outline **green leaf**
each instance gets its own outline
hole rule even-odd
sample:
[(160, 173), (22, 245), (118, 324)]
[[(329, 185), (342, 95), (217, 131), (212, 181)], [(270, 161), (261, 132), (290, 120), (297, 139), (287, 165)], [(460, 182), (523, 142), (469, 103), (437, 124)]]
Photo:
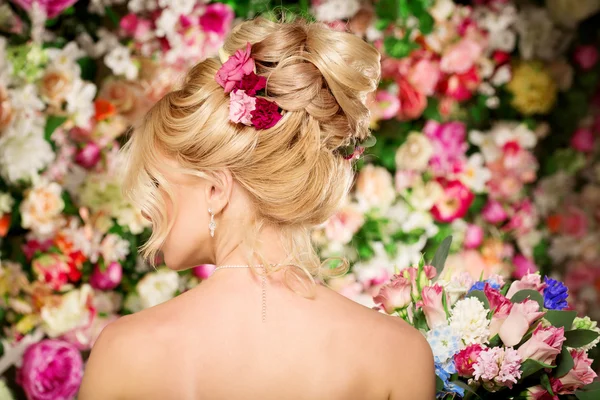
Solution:
[(523, 379), (545, 368), (555, 368), (555, 366), (548, 365), (532, 359), (528, 359), (523, 362), (521, 366), (522, 376)]
[(63, 116), (57, 116), (49, 115), (46, 121), (45, 130), (45, 136), (44, 136), (47, 141), (51, 141), (51, 136), (54, 131), (67, 120), (67, 118)]
[(480, 398), (480, 397), (476, 392), (474, 389), (464, 382), (459, 380), (456, 380), (451, 382), (462, 388), (466, 391), (474, 395), (476, 396), (474, 397)]
[(380, 19), (393, 20), (391, 21), (397, 20), (398, 16), (396, 4), (396, 0), (380, 0), (376, 2), (375, 9), (376, 14)]
[(494, 335), (489, 341), (489, 347), (496, 347), (500, 346), (501, 342), (501, 340), (498, 334)]
[(435, 24), (435, 22), (433, 18), (429, 13), (425, 12), (419, 16), (419, 29), (423, 35), (427, 35), (431, 33)]
[(108, 6), (105, 6), (105, 13), (113, 25), (115, 27), (119, 27), (119, 22), (120, 22), (119, 18), (112, 8)]
[(488, 299), (484, 292), (480, 290), (474, 290), (469, 293), (466, 295), (467, 299), (468, 297), (472, 297), (476, 298), (481, 301), (486, 309), (489, 310), (490, 308), (489, 300)]
[(409, 56), (412, 51), (418, 48), (418, 45), (409, 40), (410, 32), (406, 32), (405, 38), (401, 39), (391, 36), (386, 37), (384, 40), (384, 47), (387, 54), (392, 57), (400, 59)]
[(575, 396), (580, 400), (596, 400), (600, 398), (600, 382), (595, 382), (581, 388), (575, 392)]
[(518, 303), (522, 302), (528, 298), (537, 302), (538, 302), (540, 309), (543, 309), (544, 301), (542, 295), (538, 292), (534, 290), (530, 289), (526, 289), (517, 292), (513, 295), (511, 299), (510, 299), (512, 303)]
[(377, 140), (375, 136), (371, 135), (372, 136), (367, 137), (364, 141), (360, 143), (360, 146), (365, 148), (369, 148), (374, 146), (377, 142)]
[(554, 371), (554, 375), (556, 378), (560, 378), (566, 375), (574, 366), (574, 361), (569, 351), (566, 347), (563, 347), (561, 353), (557, 359), (557, 367)]
[(580, 348), (592, 342), (598, 338), (599, 334), (594, 331), (581, 329), (583, 330), (573, 330), (565, 332), (566, 342), (565, 340), (564, 345), (573, 348)]
[(436, 376), (436, 391), (438, 392), (443, 391), (444, 387), (444, 383), (442, 379), (438, 376)]
[(554, 326), (558, 328), (561, 327), (565, 328), (565, 331), (572, 329), (572, 325), (575, 318), (577, 314), (576, 311), (549, 310), (545, 314), (544, 318)]
[(447, 236), (438, 247), (431, 263), (435, 268), (439, 277), (444, 268), (445, 263), (449, 252), (452, 241), (452, 236)]
[(547, 374), (543, 374), (540, 378), (540, 383), (543, 388), (547, 390), (550, 395), (554, 396), (554, 392), (553, 392), (549, 378)]

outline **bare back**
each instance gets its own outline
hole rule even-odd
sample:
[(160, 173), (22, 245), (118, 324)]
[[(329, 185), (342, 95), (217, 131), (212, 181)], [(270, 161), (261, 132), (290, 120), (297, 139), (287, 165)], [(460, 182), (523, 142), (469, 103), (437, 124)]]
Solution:
[[(123, 319), (113, 326), (112, 341), (129, 355), (120, 364), (128, 395), (120, 398), (167, 399), (331, 399), (390, 399), (397, 379), (414, 377), (415, 357), (428, 358), (432, 354), (423, 351), (423, 337), (402, 321), (357, 304), (322, 286), (318, 286), (314, 299), (307, 299), (292, 292), (281, 284), (272, 283), (267, 286), (267, 317), (265, 323), (261, 319), (261, 286), (250, 281), (259, 279), (247, 271), (228, 271), (227, 282), (209, 279), (194, 289), (164, 304)], [(429, 385), (433, 378), (432, 370), (430, 375), (424, 376), (421, 385)], [(86, 394), (85, 379), (81, 400), (97, 398)], [(407, 380), (406, 385), (416, 385)]]

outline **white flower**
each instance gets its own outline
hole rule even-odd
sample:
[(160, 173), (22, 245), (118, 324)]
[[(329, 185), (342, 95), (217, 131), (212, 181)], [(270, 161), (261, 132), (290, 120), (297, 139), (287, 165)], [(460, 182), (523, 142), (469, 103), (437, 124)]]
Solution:
[(163, 8), (168, 8), (174, 12), (179, 15), (186, 15), (191, 13), (197, 0), (158, 0), (159, 6)]
[(410, 195), (408, 196), (408, 200), (415, 209), (421, 211), (429, 211), (440, 199), (444, 192), (443, 188), (439, 182), (431, 180), (424, 184), (422, 177), (418, 176), (415, 180)]
[(363, 210), (368, 210), (373, 208), (377, 208), (383, 211), (388, 209), (396, 198), (396, 194), (392, 176), (388, 170), (382, 167), (377, 167), (371, 164), (367, 164), (359, 173), (356, 182), (356, 199)]
[(29, 112), (33, 110), (37, 111), (41, 111), (45, 109), (45, 104), (39, 97), (37, 92), (37, 88), (32, 84), (27, 84), (22, 87), (17, 89), (13, 89), (9, 90), (9, 95), (12, 107), (15, 109), (20, 109), (25, 110)]
[(108, 234), (102, 241), (100, 248), (100, 252), (105, 262), (108, 263), (115, 261), (120, 261), (124, 260), (129, 253), (129, 242), (123, 239), (119, 236), (115, 234)]
[(172, 10), (168, 9), (164, 9), (161, 13), (158, 19), (155, 20), (156, 28), (155, 33), (157, 37), (168, 37), (175, 36), (175, 28), (177, 25), (179, 18), (178, 14)]
[(158, 4), (157, 0), (130, 0), (127, 4), (130, 12), (138, 14), (144, 11), (152, 11), (158, 8)]
[(534, 132), (529, 129), (524, 123), (510, 122), (500, 122), (495, 124), (491, 132), (494, 138), (496, 145), (501, 149), (507, 142), (517, 142), (522, 147), (526, 149), (533, 149), (537, 143), (537, 137)]
[(509, 82), (512, 78), (512, 71), (510, 65), (504, 65), (500, 67), (499, 67), (494, 74), (491, 80), (491, 83), (495, 86), (501, 86)]
[(324, 0), (318, 5), (313, 8), (313, 14), (318, 21), (329, 22), (333, 22), (339, 20), (349, 19), (357, 13), (360, 8), (360, 2), (357, 0)]
[(138, 210), (131, 207), (121, 207), (116, 213), (117, 222), (119, 225), (128, 227), (130, 232), (136, 235), (142, 233), (144, 229), (151, 226), (151, 222), (147, 219), (143, 217), (142, 213)]
[(456, 6), (452, 0), (436, 0), (435, 5), (428, 10), (432, 17), (437, 21), (444, 21), (448, 19), (452, 14), (455, 10)]
[(129, 80), (133, 80), (137, 78), (138, 73), (138, 69), (131, 59), (130, 50), (124, 46), (120, 45), (116, 46), (105, 55), (104, 60), (105, 64), (110, 68), (115, 75), (124, 75)]
[(474, 191), (480, 193), (485, 191), (486, 184), (491, 178), (492, 174), (490, 170), (485, 167), (485, 163), (481, 153), (475, 153), (470, 156), (465, 166), (465, 170), (460, 174), (459, 179), (466, 185)]
[(549, 247), (548, 253), (555, 263), (560, 263), (568, 257), (573, 256), (576, 252), (578, 239), (572, 236), (560, 235), (554, 236), (551, 240), (550, 249)]
[(71, 114), (74, 122), (77, 126), (84, 127), (89, 126), (89, 121), (94, 115), (95, 111), (93, 101), (96, 91), (96, 86), (92, 83), (84, 81), (80, 79), (76, 79), (73, 83), (72, 87), (66, 97), (67, 105), (67, 112)]
[(430, 159), (434, 152), (433, 146), (430, 140), (426, 136), (419, 132), (411, 132), (408, 136), (406, 142), (401, 145), (397, 150), (395, 158), (397, 169), (405, 169), (421, 171), (427, 167)]
[(24, 201), (20, 204), (21, 220), (21, 224), (23, 228), (30, 229), (39, 236), (46, 237), (54, 233), (62, 224), (63, 220), (61, 216), (65, 204), (62, 198), (62, 188), (57, 182), (45, 182), (41, 179), (36, 185), (27, 192)]
[(57, 307), (45, 305), (41, 310), (41, 316), (43, 323), (43, 328), (47, 335), (53, 338), (57, 337), (74, 329), (85, 325), (89, 323), (92, 316), (90, 312), (90, 305), (93, 292), (92, 288), (87, 284), (83, 284), (79, 289), (75, 289), (68, 292), (62, 296), (60, 304)]
[(62, 71), (68, 71), (79, 75), (80, 71), (79, 63), (77, 65), (77, 60), (85, 56), (85, 52), (80, 48), (76, 42), (69, 42), (66, 46), (61, 49), (55, 48), (48, 48), (46, 52), (50, 61), (52, 62), (53, 66), (58, 68)]
[(54, 159), (55, 155), (49, 143), (44, 139), (43, 135), (21, 130), (17, 131), (20, 135), (14, 135), (7, 132), (0, 140), (0, 174), (6, 179), (12, 183), (16, 183), (21, 180), (28, 181), (37, 178), (39, 171), (51, 163)]
[(564, 197), (565, 194), (571, 192), (574, 184), (574, 180), (573, 176), (568, 174), (564, 171), (559, 171), (558, 173), (542, 179), (538, 184), (535, 190), (533, 198), (535, 202), (536, 207), (541, 215), (546, 216), (557, 208)]
[(166, 269), (162, 269), (146, 275), (137, 283), (137, 290), (142, 308), (149, 308), (167, 301), (174, 297), (178, 288), (179, 284), (178, 274), (174, 271)]
[(93, 303), (95, 310), (99, 313), (110, 314), (117, 313), (121, 307), (123, 300), (123, 294), (113, 291), (99, 291), (94, 294)]
[(450, 326), (455, 333), (460, 336), (464, 345), (467, 346), (471, 344), (482, 344), (487, 342), (489, 337), (489, 327), (490, 321), (487, 317), (488, 312), (485, 308), (481, 301), (476, 298), (470, 297), (458, 301), (454, 306), (451, 313), (450, 322)]
[(469, 272), (463, 271), (457, 274), (451, 274), (450, 280), (439, 279), (435, 282), (440, 285), (444, 288), (444, 292), (448, 295), (449, 305), (451, 306), (455, 304), (459, 299), (467, 293), (474, 283), (474, 281)]
[(385, 251), (383, 243), (379, 242), (374, 242), (372, 246), (375, 253), (374, 257), (365, 262), (359, 262), (353, 266), (353, 271), (358, 282), (359, 282), (367, 287), (374, 285), (381, 284), (388, 280), (394, 273), (394, 267), (393, 262), (389, 257)]
[(14, 203), (14, 199), (12, 197), (9, 193), (6, 193), (0, 192), (0, 215), (11, 212), (12, 207)]
[(495, 142), (493, 137), (490, 133), (474, 130), (469, 133), (469, 140), (472, 144), (476, 145), (480, 148), (486, 162), (489, 163), (494, 161), (502, 155), (502, 151)]
[(529, 6), (522, 8), (519, 14), (519, 18), (515, 26), (520, 37), (519, 44), (519, 50), (522, 58), (526, 60), (536, 59), (540, 59), (548, 61), (554, 59), (559, 55), (565, 52), (571, 42), (573, 35), (562, 31), (555, 26), (549, 16), (547, 8)]

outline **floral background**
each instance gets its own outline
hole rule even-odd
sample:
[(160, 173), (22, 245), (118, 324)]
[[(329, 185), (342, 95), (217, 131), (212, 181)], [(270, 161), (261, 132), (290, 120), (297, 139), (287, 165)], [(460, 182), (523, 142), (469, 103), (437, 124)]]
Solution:
[(119, 316), (156, 305), (194, 286), (211, 274), (213, 266), (201, 266), (180, 274), (161, 267), (156, 271), (137, 257), (137, 248), (149, 234), (149, 223), (121, 196), (118, 151), (127, 136), (128, 128), (196, 62), (215, 55), (234, 23), (259, 14), (271, 18), (302, 16), (327, 23), (335, 29), (348, 30), (374, 44), (382, 53), (382, 83), (370, 100), (373, 131), (378, 141), (360, 159), (354, 190), (342, 209), (312, 235), (322, 257), (343, 256), (352, 261), (351, 273), (328, 283), (342, 294), (368, 306), (395, 271), (429, 259), (445, 237), (452, 234), (454, 241), (441, 279), (467, 272), (475, 279), (499, 275), (508, 280), (536, 271), (564, 280), (570, 290), (569, 307), (596, 320), (600, 319), (600, 202), (600, 0), (379, 0), (247, 1), (159, 0), (13, 0), (0, 3), (0, 398), (50, 399), (75, 397), (88, 352), (102, 328)]

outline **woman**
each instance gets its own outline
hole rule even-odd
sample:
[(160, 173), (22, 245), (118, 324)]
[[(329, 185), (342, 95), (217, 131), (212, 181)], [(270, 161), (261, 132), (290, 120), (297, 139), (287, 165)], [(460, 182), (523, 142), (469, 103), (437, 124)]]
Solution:
[(365, 105), (366, 95), (376, 89), (379, 77), (379, 52), (352, 34), (333, 31), (323, 25), (301, 21), (286, 24), (257, 19), (239, 24), (225, 43), (220, 61), (212, 59), (199, 63), (188, 73), (180, 89), (167, 94), (148, 113), (128, 144), (127, 193), (153, 223), (153, 234), (141, 251), (151, 261), (161, 249), (168, 267), (177, 271), (205, 263), (219, 266), (208, 280), (170, 301), (115, 321), (103, 331), (91, 354), (80, 392), (79, 400), (110, 399), (433, 399), (436, 391), (432, 352), (421, 334), (402, 321), (354, 303), (317, 282), (336, 272), (321, 266), (310, 243), (310, 228), (327, 220), (342, 201), (352, 182), (352, 159), (361, 152), (360, 144), (369, 136), (369, 111)]

